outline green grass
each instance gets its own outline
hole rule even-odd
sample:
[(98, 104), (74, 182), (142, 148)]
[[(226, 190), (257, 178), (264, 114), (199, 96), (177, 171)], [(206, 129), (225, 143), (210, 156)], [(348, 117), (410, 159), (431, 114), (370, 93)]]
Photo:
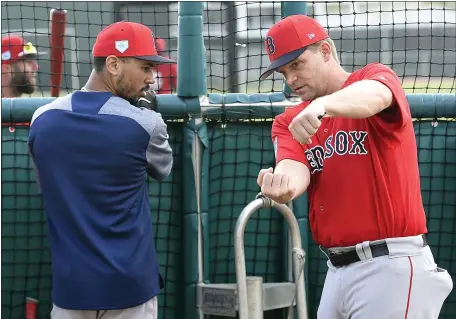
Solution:
[(422, 77), (418, 78), (410, 77), (406, 78), (402, 81), (402, 85), (406, 93), (456, 93), (456, 79), (447, 77), (443, 78), (424, 78)]
[[(456, 93), (456, 79), (447, 77), (443, 78), (439, 78), (411, 77), (406, 77), (408, 78), (401, 79), (403, 88), (406, 93), (442, 93), (440, 94), (449, 93)], [(258, 93), (258, 82), (250, 83), (250, 88), (247, 89), (247, 91), (239, 92), (249, 94)], [(267, 89), (263, 89), (263, 93), (271, 93), (271, 88)], [(208, 93), (223, 93), (217, 90), (208, 91)]]

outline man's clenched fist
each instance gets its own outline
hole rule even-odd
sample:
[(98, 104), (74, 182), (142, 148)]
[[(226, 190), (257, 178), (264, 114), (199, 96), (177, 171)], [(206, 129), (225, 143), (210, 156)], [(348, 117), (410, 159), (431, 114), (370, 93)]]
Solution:
[(325, 109), (323, 104), (318, 100), (316, 100), (311, 103), (302, 111), (294, 118), (289, 126), (289, 130), (293, 136), (299, 143), (304, 144), (312, 144), (312, 136), (314, 136), (318, 129), (321, 125), (321, 119), (325, 114)]
[(271, 199), (280, 204), (284, 204), (292, 200), (295, 194), (296, 189), (293, 187), (289, 176), (278, 173), (274, 173), (272, 167), (267, 169), (262, 169), (259, 173), (257, 180), (257, 184), (261, 187), (261, 193), (265, 196)]

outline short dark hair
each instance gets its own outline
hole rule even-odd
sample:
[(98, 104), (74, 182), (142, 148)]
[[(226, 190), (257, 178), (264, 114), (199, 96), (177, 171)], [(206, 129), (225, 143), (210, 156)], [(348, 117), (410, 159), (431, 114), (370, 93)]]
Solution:
[(103, 71), (106, 61), (106, 57), (95, 57), (93, 61), (93, 67), (96, 72), (99, 73)]
[[(102, 72), (105, 66), (107, 57), (94, 57), (93, 64), (93, 66), (94, 70), (98, 73)], [(129, 57), (120, 57), (119, 59), (127, 63), (129, 62)]]

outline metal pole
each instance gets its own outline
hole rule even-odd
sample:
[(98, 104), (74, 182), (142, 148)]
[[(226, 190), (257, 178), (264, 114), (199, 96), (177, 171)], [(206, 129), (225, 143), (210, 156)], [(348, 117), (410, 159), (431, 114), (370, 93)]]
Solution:
[(203, 13), (204, 3), (200, 1), (181, 1), (177, 3), (179, 8), (178, 19), (178, 34), (177, 95), (181, 97), (195, 97), (207, 94), (206, 73), (206, 56), (203, 33)]
[[(288, 223), (286, 223), (287, 231), (286, 230), (287, 236), (286, 235), (287, 245), (287, 280), (290, 282), (294, 281), (293, 280), (293, 270), (294, 272), (293, 265), (293, 259), (294, 255), (292, 251), (293, 250), (289, 248), (293, 246), (292, 244), (291, 235), (289, 230)], [(294, 319), (294, 306), (292, 303), (288, 309), (287, 319)], [(293, 210), (293, 203), (292, 201), (287, 204), (287, 205), (292, 212)]]
[[(302, 247), (300, 232), (298, 223), (292, 211), (285, 204), (278, 204), (263, 195), (259, 194), (256, 199), (248, 204), (242, 211), (237, 220), (235, 231), (235, 236), (234, 240), (235, 246), (235, 253), (236, 273), (238, 300), (239, 319), (250, 319), (249, 314), (249, 301), (247, 293), (247, 281), (245, 261), (244, 242), (244, 233), (247, 222), (254, 212), (261, 208), (270, 207), (275, 207), (283, 216), (287, 222), (291, 236), (293, 256), (293, 266), (296, 289), (296, 300), (299, 319), (307, 319), (307, 304), (304, 285), (304, 268), (305, 254)], [(253, 300), (257, 300), (258, 295), (249, 295)]]
[[(260, 208), (267, 206), (265, 202), (269, 199), (266, 198), (258, 198), (247, 205), (242, 211), (237, 220), (235, 231), (235, 236), (234, 240), (235, 246), (235, 259), (236, 271), (237, 289), (238, 305), (239, 319), (249, 319), (248, 314), (249, 307), (247, 291), (247, 284), (245, 260), (244, 243), (244, 233), (247, 222), (253, 213)], [(251, 296), (254, 300), (257, 297)]]
[[(195, 130), (192, 152), (192, 157), (194, 173), (196, 193), (197, 211), (197, 217), (198, 223), (197, 227), (198, 239), (198, 245), (197, 249), (198, 253), (198, 284), (203, 283), (204, 274), (203, 259), (203, 232), (201, 212), (201, 157), (202, 155), (200, 138)], [(205, 318), (203, 312), (199, 308), (199, 318), (201, 319)], [(200, 118), (194, 120), (197, 125), (202, 121)]]
[(263, 277), (247, 277), (247, 292), (250, 297), (248, 307), (248, 319), (263, 319), (264, 312), (263, 311)]
[(290, 232), (292, 242), (293, 260), (294, 275), (296, 287), (296, 299), (298, 314), (298, 319), (307, 319), (307, 302), (305, 293), (304, 278), (304, 271), (305, 253), (302, 247), (300, 232), (298, 223), (293, 213), (286, 205), (282, 204), (278, 204), (273, 202), (273, 204), (278, 211), (283, 215), (287, 222)]

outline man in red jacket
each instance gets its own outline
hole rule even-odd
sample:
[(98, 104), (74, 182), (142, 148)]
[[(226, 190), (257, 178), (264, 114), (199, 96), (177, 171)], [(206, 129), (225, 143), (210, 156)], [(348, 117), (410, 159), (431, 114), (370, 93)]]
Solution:
[(287, 83), (301, 98), (303, 102), (276, 117), (271, 129), (276, 158), (276, 167), (261, 170), (257, 181), (263, 194), (279, 203), (286, 203), (307, 191), (309, 200), (309, 220), (314, 239), (328, 258), (328, 270), (318, 312), (318, 319), (437, 319), (443, 303), (453, 288), (453, 282), (447, 271), (437, 266), (426, 238), (426, 218), (421, 196), (416, 141), (409, 105), (399, 79), (390, 68), (379, 63), (372, 63), (352, 73), (346, 72), (339, 63), (335, 46), (324, 28), (315, 20), (303, 15), (293, 15), (276, 23), (266, 35), (265, 46), (271, 64), (260, 78), (264, 78), (276, 71), (283, 75)]

